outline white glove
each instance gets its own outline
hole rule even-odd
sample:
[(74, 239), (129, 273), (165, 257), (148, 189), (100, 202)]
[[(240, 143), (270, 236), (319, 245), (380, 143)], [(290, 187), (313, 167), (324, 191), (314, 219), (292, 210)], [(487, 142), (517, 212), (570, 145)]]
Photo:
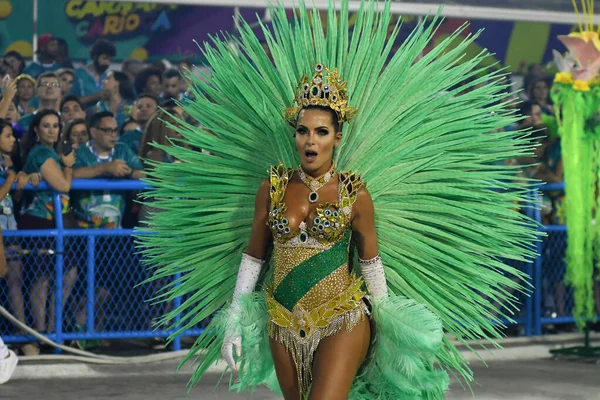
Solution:
[(359, 261), (363, 278), (366, 284), (371, 297), (375, 298), (380, 297), (388, 297), (388, 289), (383, 264), (380, 256), (379, 255), (374, 258), (367, 260), (363, 260), (359, 258)]
[(232, 370), (237, 371), (238, 369), (233, 356), (234, 347), (236, 354), (239, 359), (242, 354), (242, 343), (241, 332), (239, 332), (238, 323), (242, 311), (239, 299), (243, 294), (251, 293), (254, 289), (258, 280), (264, 261), (258, 259), (243, 253), (241, 262), (237, 277), (236, 285), (231, 305), (228, 311), (230, 323), (225, 333), (224, 340), (221, 349), (221, 355)]

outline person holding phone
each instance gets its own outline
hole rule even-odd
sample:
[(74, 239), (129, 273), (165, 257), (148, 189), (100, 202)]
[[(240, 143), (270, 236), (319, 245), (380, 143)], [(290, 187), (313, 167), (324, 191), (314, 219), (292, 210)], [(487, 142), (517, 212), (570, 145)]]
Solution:
[[(39, 173), (41, 177), (53, 190), (33, 192), (19, 221), (19, 229), (55, 229), (53, 191), (60, 192), (61, 196), (63, 224), (65, 228), (75, 228), (76, 224), (69, 203), (68, 193), (71, 188), (73, 174), (72, 169), (76, 159), (75, 154), (70, 145), (58, 146), (60, 129), (60, 117), (57, 111), (46, 109), (35, 114), (24, 142), (24, 156), (25, 160), (24, 171), (28, 174)], [(50, 307), (47, 302), (53, 276), (54, 243), (46, 237), (29, 242), (35, 275), (30, 294), (35, 329), (41, 332), (54, 332), (54, 293), (50, 293)], [(76, 260), (70, 249), (71, 244), (68, 240), (65, 244), (63, 289), (62, 298), (64, 304), (70, 295), (77, 276)]]

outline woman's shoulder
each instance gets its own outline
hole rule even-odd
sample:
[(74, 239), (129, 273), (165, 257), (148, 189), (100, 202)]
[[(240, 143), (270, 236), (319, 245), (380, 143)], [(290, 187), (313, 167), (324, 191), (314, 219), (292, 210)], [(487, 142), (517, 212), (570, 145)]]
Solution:
[(58, 156), (56, 152), (53, 148), (50, 148), (40, 144), (38, 144), (32, 148), (28, 156), (28, 160), (31, 157), (36, 157), (53, 158), (58, 159)]
[(58, 162), (59, 158), (56, 152), (51, 148), (39, 144), (33, 147), (27, 156), (24, 169), (27, 173), (40, 172), (40, 168), (45, 162), (47, 160), (51, 158)]

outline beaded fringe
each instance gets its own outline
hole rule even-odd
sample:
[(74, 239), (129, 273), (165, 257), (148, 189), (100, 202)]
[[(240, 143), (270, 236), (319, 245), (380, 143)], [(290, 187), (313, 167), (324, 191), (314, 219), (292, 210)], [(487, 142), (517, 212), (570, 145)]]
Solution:
[(361, 301), (357, 307), (335, 318), (324, 328), (316, 328), (311, 337), (302, 344), (294, 337), (294, 333), (289, 328), (276, 325), (272, 320), (269, 321), (268, 330), (269, 337), (281, 344), (291, 353), (296, 369), (298, 380), (300, 399), (304, 399), (307, 394), (312, 381), (312, 370), (314, 354), (319, 344), (322, 339), (336, 334), (340, 332), (344, 329), (349, 332), (357, 326), (369, 312), (365, 304)]

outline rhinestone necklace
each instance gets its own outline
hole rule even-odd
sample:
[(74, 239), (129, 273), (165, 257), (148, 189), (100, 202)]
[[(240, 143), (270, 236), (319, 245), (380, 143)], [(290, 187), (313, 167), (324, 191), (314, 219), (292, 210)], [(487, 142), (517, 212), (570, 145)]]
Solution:
[(323, 175), (317, 178), (313, 178), (306, 174), (300, 165), (298, 169), (299, 176), (302, 181), (311, 191), (308, 198), (310, 203), (316, 203), (319, 197), (317, 191), (327, 184), (335, 174), (335, 167), (333, 163), (329, 171)]

